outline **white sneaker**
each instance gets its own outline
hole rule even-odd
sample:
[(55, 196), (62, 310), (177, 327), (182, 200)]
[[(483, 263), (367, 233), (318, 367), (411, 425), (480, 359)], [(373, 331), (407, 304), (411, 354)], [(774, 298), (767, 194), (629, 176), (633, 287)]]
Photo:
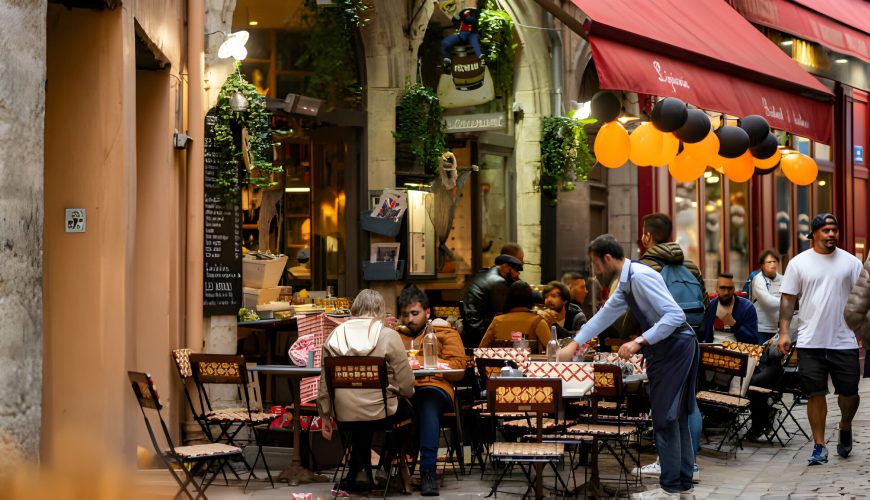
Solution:
[(693, 483), (698, 483), (700, 480), (700, 468), (696, 463), (693, 467), (692, 479)]
[(655, 462), (641, 467), (637, 467), (633, 470), (633, 474), (637, 475), (638, 474), (642, 476), (659, 477), (661, 474), (661, 469), (660, 464), (658, 458)]
[(677, 493), (672, 493), (668, 492), (662, 488), (654, 489), (632, 494), (630, 496), (631, 499), (679, 499), (681, 494)]

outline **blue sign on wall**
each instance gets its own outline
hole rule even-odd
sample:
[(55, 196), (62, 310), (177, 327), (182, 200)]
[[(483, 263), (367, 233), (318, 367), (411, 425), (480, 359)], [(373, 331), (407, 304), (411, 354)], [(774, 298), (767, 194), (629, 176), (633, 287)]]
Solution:
[(857, 146), (857, 145), (853, 147), (854, 152), (853, 157), (854, 164), (864, 164), (864, 151), (863, 146)]

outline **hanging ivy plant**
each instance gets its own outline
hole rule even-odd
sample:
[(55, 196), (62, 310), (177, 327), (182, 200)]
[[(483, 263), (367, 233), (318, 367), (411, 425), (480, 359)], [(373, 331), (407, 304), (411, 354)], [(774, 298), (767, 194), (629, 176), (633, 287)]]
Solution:
[(478, 34), (482, 53), (490, 70), (496, 95), (510, 95), (513, 90), (513, 76), (514, 70), (513, 63), (516, 46), (513, 34), (513, 22), (508, 13), (502, 10), (485, 9), (480, 12), (478, 28)]
[(397, 111), (397, 128), (393, 135), (399, 145), (403, 144), (408, 146), (415, 159), (423, 166), (426, 173), (432, 175), (437, 172), (441, 155), (447, 151), (443, 117), (443, 109), (437, 96), (433, 91), (420, 84), (407, 84), (402, 94)]
[(335, 7), (317, 7), (315, 0), (304, 0), (305, 9), (302, 20), (307, 24), (305, 49), (296, 64), (299, 68), (308, 70), (313, 73), (308, 79), (306, 85), (306, 94), (324, 99), (333, 107), (340, 97), (361, 103), (362, 89), (357, 72), (357, 63), (355, 58), (354, 43), (357, 29), (364, 25), (367, 20), (362, 17), (368, 8), (363, 0), (335, 0)]
[(595, 159), (589, 149), (587, 134), (583, 126), (596, 120), (577, 120), (567, 117), (560, 117), (550, 116), (543, 119), (541, 146), (541, 171), (537, 186), (539, 190), (556, 198), (559, 191), (570, 191), (574, 189), (575, 182), (587, 180), (590, 168), (594, 165)]
[[(265, 99), (251, 83), (247, 82), (239, 70), (241, 63), (235, 62), (235, 71), (229, 75), (221, 88), (217, 101), (217, 119), (214, 129), (216, 143), (225, 153), (217, 180), (218, 184), (229, 194), (235, 192), (240, 184), (251, 184), (259, 188), (271, 187), (277, 184), (271, 180), (271, 175), (283, 171), (282, 167), (273, 164), (273, 151), (271, 135), (271, 114), (265, 107)], [(249, 147), (249, 163), (253, 169), (243, 168), (243, 149), (234, 136), (233, 129), (240, 130), (246, 128)], [(231, 110), (230, 99), (238, 91), (248, 100), (247, 111), (238, 112)]]

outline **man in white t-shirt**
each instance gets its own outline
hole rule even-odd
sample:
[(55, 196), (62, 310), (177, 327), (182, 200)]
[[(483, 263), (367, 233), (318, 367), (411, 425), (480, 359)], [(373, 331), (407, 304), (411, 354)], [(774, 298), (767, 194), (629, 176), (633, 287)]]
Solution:
[(839, 232), (837, 219), (831, 213), (816, 215), (811, 224), (812, 248), (801, 253), (789, 262), (781, 286), (781, 292), (778, 348), (785, 355), (791, 348), (791, 340), (788, 332), (796, 301), (800, 297), (796, 346), (798, 350), (798, 370), (804, 392), (808, 396), (807, 411), (815, 445), (808, 465), (827, 463), (828, 454), (825, 444), (825, 423), (827, 412), (828, 376), (832, 379), (841, 414), (837, 452), (843, 458), (848, 457), (852, 447), (852, 434), (851, 425), (859, 404), (858, 386), (859, 372), (858, 344), (855, 335), (845, 323), (844, 310), (848, 296), (862, 269), (862, 264), (856, 257), (837, 247)]

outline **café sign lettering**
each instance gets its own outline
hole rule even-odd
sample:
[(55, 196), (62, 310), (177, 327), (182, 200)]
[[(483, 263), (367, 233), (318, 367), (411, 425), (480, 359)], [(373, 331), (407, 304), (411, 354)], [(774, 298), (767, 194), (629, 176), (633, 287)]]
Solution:
[(495, 130), (505, 129), (505, 113), (486, 113), (484, 114), (476, 114), (445, 117), (446, 132), (450, 133)]

